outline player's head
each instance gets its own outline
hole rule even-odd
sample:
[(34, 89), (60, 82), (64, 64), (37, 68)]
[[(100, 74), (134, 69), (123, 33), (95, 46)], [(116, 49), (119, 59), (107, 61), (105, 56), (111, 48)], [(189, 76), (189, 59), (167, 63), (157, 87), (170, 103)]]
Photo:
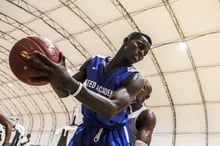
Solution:
[(150, 95), (152, 91), (152, 87), (150, 83), (146, 78), (144, 81), (144, 86), (141, 90), (140, 92), (136, 97), (136, 102), (140, 104), (143, 104), (146, 99), (149, 99)]
[(147, 40), (147, 44), (148, 42), (150, 47), (152, 45), (152, 41), (150, 37), (151, 36), (149, 36), (146, 34), (139, 32), (133, 32), (131, 33), (126, 37), (131, 40), (134, 39), (138, 39), (142, 37), (143, 37)]
[(142, 60), (147, 54), (150, 49), (150, 48), (152, 44), (151, 38), (147, 35), (143, 33), (139, 32), (134, 32), (130, 34), (124, 39), (124, 40), (123, 44), (120, 50), (120, 53), (123, 54), (123, 61), (128, 64), (133, 64)]

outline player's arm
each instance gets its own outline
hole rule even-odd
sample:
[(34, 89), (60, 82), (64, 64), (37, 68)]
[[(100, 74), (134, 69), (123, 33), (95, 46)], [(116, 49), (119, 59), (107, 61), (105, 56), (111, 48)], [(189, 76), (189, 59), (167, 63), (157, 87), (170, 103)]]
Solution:
[(112, 94), (111, 98), (104, 98), (101, 96), (92, 92), (83, 86), (82, 87), (81, 81), (84, 79), (85, 75), (85, 69), (80, 70), (80, 72), (75, 75), (74, 78), (69, 74), (65, 65), (61, 65), (49, 60), (45, 55), (40, 53), (41, 52), (36, 52), (35, 57), (36, 55), (36, 61), (35, 58), (30, 58), (30, 61), (33, 62), (32, 64), (38, 65), (41, 70), (33, 69), (29, 69), (29, 70), (34, 72), (43, 76), (46, 76), (51, 84), (58, 87), (59, 88), (63, 88), (68, 91), (69, 94), (71, 94), (86, 106), (95, 112), (107, 117), (111, 117), (116, 114), (120, 112), (130, 104), (130, 103), (140, 91), (143, 88), (144, 84), (144, 80), (142, 76), (138, 73), (135, 73), (129, 77), (128, 78), (124, 83), (124, 86), (118, 89)]
[(156, 117), (154, 113), (148, 109), (147, 109), (142, 112), (141, 113), (137, 118), (136, 121), (136, 127), (138, 131), (136, 141), (135, 146), (149, 146), (150, 144), (153, 132), (154, 129), (156, 124)]
[[(72, 77), (79, 82), (83, 83), (85, 81), (86, 77), (86, 68), (90, 62), (91, 60), (91, 58), (90, 58), (80, 67), (79, 71), (76, 72)], [(70, 92), (64, 88), (63, 87), (61, 84), (53, 83), (51, 83), (51, 85), (53, 89), (57, 94), (60, 98), (66, 97), (70, 95)], [(65, 62), (65, 58), (62, 54), (62, 58), (60, 64), (63, 64), (61, 65), (66, 66), (64, 62)], [(64, 63), (61, 63), (62, 62)]]
[[(60, 62), (58, 63), (54, 63), (48, 59), (45, 55), (36, 52), (35, 51), (36, 55), (35, 57), (29, 58), (29, 63), (32, 64), (33, 67), (28, 67), (28, 65), (25, 69), (31, 72), (41, 75), (40, 77), (29, 78), (33, 82), (50, 82), (50, 84), (53, 89), (60, 98), (66, 97), (70, 95), (70, 94), (69, 90), (66, 89), (65, 84), (66, 83), (62, 84), (60, 81), (62, 77), (60, 76), (70, 77), (71, 77), (68, 72), (67, 69), (65, 61), (65, 57), (61, 52), (60, 55)], [(86, 76), (86, 72), (84, 69), (89, 63), (91, 59), (90, 57), (83, 65), (82, 65), (79, 71), (75, 73), (72, 77), (76, 79), (78, 81), (82, 83), (85, 81)], [(52, 74), (58, 70), (61, 70), (61, 75), (59, 76), (56, 76), (55, 79), (53, 79)], [(38, 69), (36, 68), (34, 68), (34, 66), (38, 67)], [(40, 56), (40, 59), (37, 57), (36, 56)], [(59, 73), (55, 74), (58, 75)]]
[[(79, 82), (83, 83), (85, 81), (86, 77), (86, 68), (90, 62), (92, 58), (90, 58), (86, 61), (85, 62), (82, 66), (81, 64), (81, 66), (79, 70), (79, 71), (76, 72), (72, 77)], [(57, 94), (60, 98), (66, 97), (70, 95), (69, 91), (64, 88), (62, 87), (64, 86), (56, 86), (61, 84), (52, 83), (54, 84), (51, 83), (51, 85), (53, 89)], [(59, 64), (61, 64), (61, 65), (66, 67), (65, 62), (65, 58), (62, 54), (60, 55), (62, 59), (61, 60)]]
[(1, 114), (0, 115), (0, 123), (5, 126), (5, 139), (3, 145), (4, 146), (8, 146), (9, 143), (12, 130), (12, 125), (8, 120), (6, 117)]
[(86, 106), (92, 110), (106, 117), (110, 117), (109, 118), (120, 112), (129, 105), (131, 101), (135, 98), (138, 93), (140, 92), (141, 88), (143, 88), (144, 82), (143, 78), (138, 74), (140, 73), (136, 73), (127, 78), (129, 79), (127, 79), (124, 83), (124, 86), (123, 86), (115, 91), (116, 92), (113, 92), (110, 98), (107, 98), (103, 97), (100, 95), (90, 91), (83, 87), (79, 94), (76, 96), (75, 97)]

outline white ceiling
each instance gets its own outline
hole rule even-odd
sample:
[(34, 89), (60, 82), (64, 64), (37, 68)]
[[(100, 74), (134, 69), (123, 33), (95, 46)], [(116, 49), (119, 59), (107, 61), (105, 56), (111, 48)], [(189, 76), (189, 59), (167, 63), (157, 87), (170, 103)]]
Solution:
[(220, 0), (2, 0), (0, 4), (0, 94), (0, 112), (9, 117), (18, 117), (20, 122), (25, 126), (27, 132), (32, 132), (31, 144), (37, 144), (48, 145), (52, 139), (56, 130), (65, 125), (70, 125), (72, 118), (74, 109), (77, 107), (78, 103), (75, 99), (70, 97), (62, 99), (58, 98), (49, 85), (36, 87), (27, 85), (18, 80), (13, 74), (9, 68), (8, 59), (9, 52), (15, 42), (26, 36), (34, 35), (47, 37), (53, 40), (66, 57), (70, 69), (74, 73), (87, 58), (96, 54), (113, 56), (121, 44), (124, 37), (133, 31), (140, 31), (148, 34), (152, 37), (153, 43), (152, 49), (147, 57), (140, 63), (136, 64), (137, 67), (145, 77), (149, 79), (153, 87), (152, 98), (145, 103), (155, 112), (157, 119), (157, 123), (152, 141), (151, 146), (219, 146), (220, 140), (220, 118), (219, 114), (220, 110), (220, 37)]

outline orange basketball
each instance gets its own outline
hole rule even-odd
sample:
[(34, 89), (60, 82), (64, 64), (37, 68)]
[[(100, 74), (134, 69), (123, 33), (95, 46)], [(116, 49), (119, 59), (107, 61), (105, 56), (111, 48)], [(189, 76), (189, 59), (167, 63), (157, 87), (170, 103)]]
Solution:
[(24, 66), (31, 66), (31, 64), (29, 63), (27, 58), (30, 56), (31, 57), (33, 52), (35, 51), (39, 51), (44, 54), (53, 61), (58, 63), (60, 58), (60, 52), (58, 48), (50, 39), (41, 37), (31, 36), (29, 37), (27, 37), (23, 38), (17, 42), (15, 44), (12, 48), (9, 55), (9, 64), (12, 71), (17, 78), (23, 82), (30, 85), (36, 85), (36, 86), (40, 85), (44, 85), (48, 83), (49, 82), (31, 82), (28, 78), (39, 77), (39, 75), (24, 70)]

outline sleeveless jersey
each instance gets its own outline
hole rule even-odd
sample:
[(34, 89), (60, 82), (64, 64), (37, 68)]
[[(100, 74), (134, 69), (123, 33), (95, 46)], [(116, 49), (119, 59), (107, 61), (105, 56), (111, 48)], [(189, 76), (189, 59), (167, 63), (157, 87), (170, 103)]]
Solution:
[[(130, 139), (128, 133), (127, 126), (128, 118), (127, 107), (121, 112), (111, 118), (107, 118), (96, 113), (92, 111), (86, 107), (82, 104), (83, 123), (79, 125), (73, 137), (69, 142), (68, 146), (130, 146)], [(96, 56), (90, 61), (90, 63), (87, 67), (87, 76), (86, 85), (87, 89), (96, 94), (102, 95), (104, 99), (105, 98), (109, 98), (114, 91), (123, 86), (123, 82), (124, 82), (126, 78), (137, 71), (133, 66), (129, 67), (121, 67), (114, 70), (109, 73), (103, 74), (106, 57)]]
[(140, 113), (146, 109), (148, 109), (144, 106), (143, 105), (140, 109), (134, 112), (132, 112), (132, 113), (128, 115), (128, 122), (127, 124), (130, 136), (131, 142), (131, 146), (133, 146), (136, 140), (137, 130), (135, 124), (136, 126), (136, 119)]
[[(87, 89), (88, 89), (94, 92), (103, 96), (103, 98), (109, 98), (113, 92), (117, 89), (122, 86), (123, 81), (129, 76), (135, 72), (137, 72), (137, 71), (133, 66), (129, 67), (124, 66), (112, 71), (109, 73), (105, 74), (103, 73), (105, 62), (105, 57), (99, 56), (95, 56), (91, 61), (87, 68), (87, 76), (86, 85)], [(86, 107), (82, 106), (83, 121), (90, 126), (101, 127), (113, 129), (115, 128), (124, 126), (127, 122), (128, 121), (127, 108), (126, 108), (121, 112), (110, 119), (102, 116), (92, 111)]]

